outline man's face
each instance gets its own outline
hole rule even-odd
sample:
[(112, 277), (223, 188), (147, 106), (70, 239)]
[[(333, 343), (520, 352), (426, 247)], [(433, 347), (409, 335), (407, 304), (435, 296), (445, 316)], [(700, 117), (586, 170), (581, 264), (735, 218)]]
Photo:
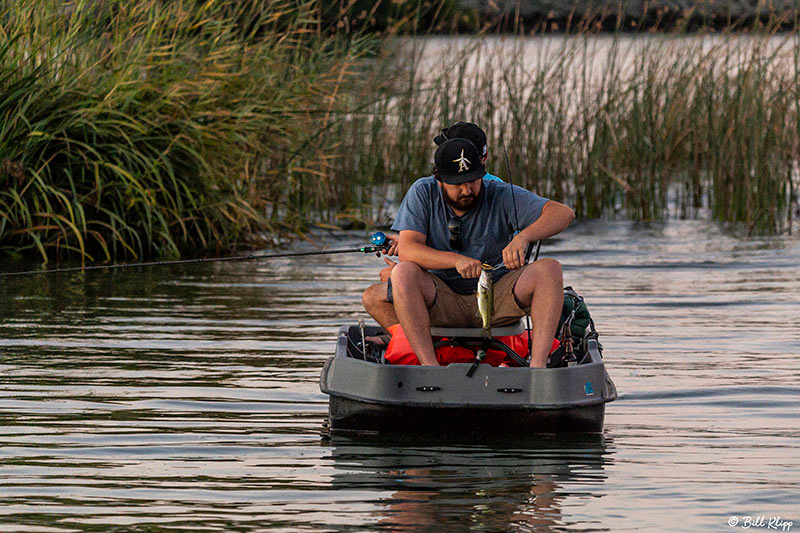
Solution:
[(453, 185), (440, 181), (444, 197), (448, 204), (454, 209), (460, 211), (468, 211), (475, 205), (482, 186), (482, 177), (477, 179), (457, 185)]

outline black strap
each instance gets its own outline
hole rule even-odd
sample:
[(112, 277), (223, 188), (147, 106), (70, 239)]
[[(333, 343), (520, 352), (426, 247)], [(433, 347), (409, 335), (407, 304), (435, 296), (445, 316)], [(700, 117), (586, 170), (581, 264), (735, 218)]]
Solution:
[(442, 346), (462, 347), (476, 352), (480, 349), (488, 350), (493, 348), (501, 351), (507, 355), (514, 363), (521, 367), (526, 367), (530, 364), (506, 344), (500, 340), (492, 338), (487, 343), (485, 339), (478, 339), (470, 340), (459, 337), (451, 339), (444, 338), (434, 343), (434, 348)]

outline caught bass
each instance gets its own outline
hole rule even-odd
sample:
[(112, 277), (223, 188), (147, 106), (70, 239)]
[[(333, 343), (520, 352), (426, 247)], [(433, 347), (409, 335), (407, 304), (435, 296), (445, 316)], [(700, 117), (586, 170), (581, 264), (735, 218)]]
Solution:
[(493, 281), (491, 272), (494, 268), (489, 265), (483, 264), (481, 273), (478, 281), (477, 296), (478, 309), (482, 320), (482, 325), (485, 337), (491, 337), (491, 321), (493, 310)]

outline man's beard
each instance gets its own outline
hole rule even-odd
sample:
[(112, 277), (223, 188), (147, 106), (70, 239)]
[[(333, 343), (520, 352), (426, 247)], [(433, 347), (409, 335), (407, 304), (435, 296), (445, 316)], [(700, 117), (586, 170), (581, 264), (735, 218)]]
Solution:
[(464, 196), (459, 193), (458, 197), (454, 198), (450, 196), (446, 190), (442, 187), (442, 192), (446, 202), (452, 208), (461, 211), (467, 211), (473, 208), (476, 204), (483, 186), (482, 186), (477, 195), (472, 195)]

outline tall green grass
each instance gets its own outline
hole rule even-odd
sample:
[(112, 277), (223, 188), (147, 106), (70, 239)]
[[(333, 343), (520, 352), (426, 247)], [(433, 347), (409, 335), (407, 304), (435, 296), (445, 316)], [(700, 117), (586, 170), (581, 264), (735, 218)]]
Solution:
[[(711, 34), (596, 34), (578, 25), (576, 33), (519, 37), (384, 37), (380, 49), (354, 31), (337, 34), (336, 13), (324, 15), (315, 0), (212, 0), (44, 1), (4, 3), (0, 11), (0, 251), (100, 261), (218, 252), (246, 242), (256, 246), (280, 231), (300, 232), (309, 222), (381, 222), (391, 214), (382, 200), (401, 195), (417, 177), (431, 173), (435, 133), (456, 120), (470, 120), (482, 125), (490, 136), (490, 171), (507, 178), (501, 140), (507, 146), (515, 183), (572, 205), (581, 218), (625, 216), (643, 220), (708, 213), (718, 220), (744, 223), (751, 232), (780, 232), (791, 226), (791, 202), (796, 200), (800, 136), (800, 43), (796, 35), (770, 31)], [(420, 29), (423, 19), (406, 10), (398, 25)], [(420, 3), (433, 14), (452, 0)], [(351, 2), (342, 2), (343, 17), (359, 13)]]
[[(17, 253), (36, 251), (44, 259), (72, 255), (92, 261), (149, 256), (176, 256), (182, 253), (225, 249), (251, 235), (294, 225), (314, 189), (317, 197), (328, 196), (327, 170), (331, 152), (318, 143), (308, 142), (310, 131), (321, 130), (340, 108), (337, 96), (366, 45), (353, 37), (345, 41), (320, 27), (316, 2), (287, 0), (245, 2), (192, 0), (74, 1), (44, 0), (37, 2), (4, 2), (0, 12), (0, 248)], [(288, 209), (269, 209), (274, 204)]]
[[(760, 33), (599, 35), (584, 31), (571, 35), (513, 38), (405, 39), (392, 73), (378, 72), (372, 77), (385, 80), (384, 96), (370, 108), (370, 113), (352, 117), (339, 133), (346, 145), (337, 161), (341, 175), (358, 175), (372, 185), (396, 180), (403, 191), (417, 176), (430, 174), (434, 144), (430, 141), (438, 129), (458, 120), (470, 120), (482, 125), (490, 137), (490, 170), (505, 176), (501, 139), (507, 144), (515, 183), (570, 204), (582, 219), (623, 215), (644, 221), (709, 212), (717, 220), (744, 224), (750, 232), (769, 233), (790, 229), (792, 189), (796, 192), (800, 119), (800, 40), (796, 35), (765, 31)], [(361, 197), (363, 217), (378, 216), (368, 198)]]

